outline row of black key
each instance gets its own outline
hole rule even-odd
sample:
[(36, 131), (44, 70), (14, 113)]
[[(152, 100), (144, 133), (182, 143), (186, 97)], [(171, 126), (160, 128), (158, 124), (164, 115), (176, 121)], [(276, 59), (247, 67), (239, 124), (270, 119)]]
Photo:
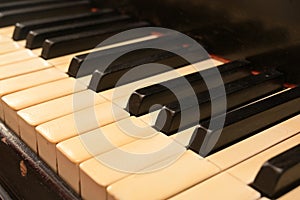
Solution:
[[(275, 71), (268, 73), (263, 73), (246, 77), (232, 82), (224, 84), (226, 95), (219, 93), (220, 88), (218, 86), (197, 94), (197, 102), (188, 96), (183, 99), (176, 100), (164, 106), (158, 116), (154, 127), (168, 135), (170, 135), (179, 130), (195, 125), (200, 121), (204, 120), (211, 116), (215, 116), (224, 113), (226, 110), (222, 110), (222, 108), (215, 109), (214, 113), (211, 113), (212, 106), (217, 106), (222, 105), (222, 103), (227, 97), (227, 110), (233, 109), (249, 102), (254, 101), (261, 97), (271, 93), (282, 88), (284, 81), (282, 74)], [(209, 93), (214, 91), (219, 92), (218, 96), (211, 98)]]
[(116, 15), (116, 12), (111, 9), (102, 9), (101, 11), (93, 12), (78, 13), (78, 14), (69, 15), (58, 17), (53, 17), (42, 19), (32, 20), (24, 22), (18, 23), (16, 23), (13, 35), (13, 39), (17, 41), (21, 40), (26, 39), (27, 34), (32, 30), (41, 29), (54, 26), (58, 26), (76, 22), (81, 21), (86, 21), (92, 19), (103, 17)]
[(51, 27), (36, 29), (32, 31), (30, 31), (26, 38), (26, 47), (30, 49), (33, 49), (38, 48), (42, 46), (45, 39), (60, 36), (69, 35), (80, 32), (92, 30), (98, 30), (98, 29), (102, 30), (109, 27), (111, 24), (109, 23), (130, 23), (131, 20), (129, 16), (123, 15), (119, 15), (115, 16), (105, 17), (91, 19), (87, 21), (83, 21), (68, 23), (70, 24), (57, 25), (53, 27)]
[(224, 115), (205, 121), (201, 122), (194, 132), (193, 137), (190, 142), (189, 148), (203, 155), (207, 155), (213, 153), (247, 137), (261, 130), (271, 126), (279, 122), (299, 113), (300, 109), (300, 87), (284, 90), (270, 96), (228, 112), (226, 113), (224, 126), (213, 130), (209, 128), (210, 120), (218, 120), (218, 118), (224, 117)]
[[(163, 105), (167, 105), (177, 100), (178, 96), (176, 97), (172, 91), (182, 92), (186, 92), (191, 87), (196, 94), (207, 90), (207, 87), (203, 78), (201, 74), (207, 74), (206, 77), (210, 76), (210, 79), (215, 79), (214, 72), (215, 69), (209, 69), (201, 72), (197, 72), (181, 77), (157, 84), (136, 90), (130, 97), (127, 107), (127, 109), (132, 115), (139, 116), (147, 113), (152, 106), (156, 104)], [(241, 78), (251, 75), (251, 66), (249, 62), (245, 60), (238, 60), (217, 67), (218, 72), (220, 72), (222, 79), (224, 83), (228, 83)], [(184, 84), (184, 80), (188, 80), (188, 84)]]
[[(16, 24), (15, 30), (13, 35), (13, 39), (16, 40), (26, 39), (26, 47), (31, 49), (43, 47), (42, 53), (42, 57), (46, 59), (57, 57), (93, 48), (108, 37), (125, 30), (141, 27), (148, 26), (148, 22), (139, 22), (127, 16), (119, 14), (111, 9), (104, 9), (100, 11), (92, 8), (90, 2), (85, 0), (71, 1), (58, 1), (53, 0), (46, 5), (41, 1), (25, 1), (21, 3), (15, 2), (5, 6), (6, 9), (2, 10), (0, 8), (0, 26), (4, 26)], [(25, 5), (22, 9), (18, 7), (21, 5)]]
[(80, 0), (78, 1), (58, 1), (60, 2), (54, 1), (45, 5), (39, 5), (22, 8), (20, 8), (5, 10), (1, 11), (0, 20), (0, 27), (9, 26), (9, 25), (13, 25), (17, 22), (22, 21), (27, 21), (32, 19), (36, 19), (45, 18), (53, 16), (61, 16), (66, 15), (66, 10), (70, 13), (75, 13), (87, 11), (90, 9), (90, 2), (86, 0)]

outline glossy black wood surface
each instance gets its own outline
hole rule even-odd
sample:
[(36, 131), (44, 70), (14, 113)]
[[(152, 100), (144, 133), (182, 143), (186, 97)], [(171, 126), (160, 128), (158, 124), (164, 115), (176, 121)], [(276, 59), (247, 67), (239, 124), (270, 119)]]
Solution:
[(294, 45), (295, 43), (299, 43), (300, 35), (300, 1), (270, 0), (260, 1), (262, 0), (250, 0), (252, 1), (238, 0), (210, 1), (206, 0), (153, 0), (149, 1), (131, 0), (110, 1), (100, 0), (92, 0), (95, 4), (105, 6), (112, 6), (126, 13), (130, 13), (141, 19), (150, 21), (154, 24), (158, 26), (170, 28), (181, 31), (186, 31), (198, 29), (198, 34), (192, 34), (191, 36), (196, 39), (210, 52), (233, 60), (242, 58), (246, 56), (253, 55), (284, 46)]

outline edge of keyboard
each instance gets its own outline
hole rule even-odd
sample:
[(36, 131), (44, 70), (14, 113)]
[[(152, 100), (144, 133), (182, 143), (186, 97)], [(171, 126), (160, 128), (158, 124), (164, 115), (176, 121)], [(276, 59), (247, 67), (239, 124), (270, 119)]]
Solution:
[(0, 166), (0, 183), (3, 187), (13, 199), (30, 199), (34, 198), (43, 199), (82, 199), (54, 172), (19, 138), (0, 120), (0, 150), (4, 156), (0, 158), (1, 159)]

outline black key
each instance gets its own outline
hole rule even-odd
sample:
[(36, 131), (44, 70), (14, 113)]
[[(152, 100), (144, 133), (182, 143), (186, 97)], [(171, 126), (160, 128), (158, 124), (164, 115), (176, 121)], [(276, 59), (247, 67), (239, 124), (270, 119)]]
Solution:
[[(76, 77), (77, 78), (91, 74), (97, 69), (100, 71), (104, 72), (99, 65), (100, 61), (103, 63), (103, 60), (112, 60), (114, 55), (125, 52), (138, 49), (142, 49), (149, 45), (153, 46), (154, 45), (158, 44), (161, 46), (168, 45), (177, 46), (182, 43), (178, 43), (175, 39), (177, 39), (177, 35), (171, 34), (167, 32), (161, 34), (158, 38), (148, 40), (125, 45), (107, 49), (106, 50), (96, 51), (92, 53), (79, 55), (74, 57), (71, 62), (68, 70), (68, 74), (72, 77)], [(118, 62), (114, 62), (114, 64), (110, 66), (111, 70), (116, 64), (120, 64), (130, 60), (131, 57), (128, 55), (123, 59), (118, 59), (117, 58)], [(152, 33), (143, 33), (132, 37), (131, 39), (144, 37), (152, 35)], [(126, 63), (127, 64), (123, 66), (126, 68), (128, 64), (130, 65), (130, 63)], [(136, 60), (137, 57), (133, 57), (132, 59)], [(84, 68), (81, 68), (83, 64), (84, 62)], [(145, 52), (146, 53), (150, 51)]]
[(300, 82), (300, 69), (298, 66), (298, 61), (300, 53), (300, 45), (299, 43), (292, 46), (280, 48), (267, 52), (257, 55), (248, 57), (247, 60), (251, 61), (254, 65), (259, 66), (259, 68), (263, 68), (260, 66), (263, 66), (268, 69), (273, 68), (285, 74), (286, 79), (286, 83), (287, 82), (295, 84), (299, 84)]
[(74, 34), (47, 39), (43, 44), (42, 55), (43, 58), (48, 59), (81, 51), (93, 48), (97, 45), (102, 41), (111, 36), (122, 31), (134, 28), (148, 26), (149, 24), (145, 22), (135, 22), (137, 23), (120, 24), (100, 30), (83, 32), (82, 33)]
[[(185, 107), (181, 108), (179, 103), (177, 101), (163, 107), (162, 111), (159, 114), (154, 127), (168, 135), (172, 134), (178, 130), (181, 125), (180, 129), (187, 128), (197, 124), (201, 121), (213, 116), (224, 113), (226, 110), (220, 110), (215, 113), (211, 113), (211, 100), (217, 105), (219, 102), (223, 100), (224, 96), (223, 97), (221, 93), (219, 97), (216, 97), (212, 100), (210, 98), (209, 92), (205, 91), (197, 94), (198, 102), (192, 101), (194, 100), (189, 97), (181, 100), (180, 102), (183, 102)], [(277, 90), (281, 89), (284, 82), (284, 78), (281, 73), (275, 71), (268, 73), (262, 73), (258, 75), (254, 76), (249, 76), (224, 85), (226, 93), (227, 99), (227, 110), (233, 109), (239, 106), (257, 99), (262, 96), (266, 95)], [(210, 90), (212, 93), (213, 90), (218, 91), (218, 87)], [(200, 113), (200, 120), (197, 116), (197, 113)]]
[(298, 60), (300, 53), (300, 44), (297, 44), (292, 46), (281, 48), (275, 49), (271, 51), (248, 57), (247, 60), (248, 60), (258, 66), (264, 66), (267, 68), (274, 67), (278, 67), (285, 64), (293, 62), (298, 62)]
[(0, 11), (15, 9), (32, 7), (33, 6), (48, 5), (52, 3), (59, 2), (59, 1), (62, 2), (61, 0), (31, 0), (29, 1), (25, 0), (23, 1), (16, 1), (10, 2), (12, 1), (5, 3), (1, 3), (0, 6)]
[(16, 23), (13, 35), (13, 39), (17, 41), (20, 40), (25, 39), (30, 30), (31, 30), (50, 27), (57, 26), (61, 25), (85, 20), (94, 19), (99, 17), (110, 16), (116, 14), (113, 10), (109, 9), (105, 9), (95, 12), (91, 12), (75, 14), (65, 16), (53, 17), (50, 18), (33, 20), (25, 22), (20, 22)]
[(264, 164), (261, 168), (254, 181), (252, 185), (254, 187), (259, 191), (266, 196), (270, 198), (277, 198), (287, 192), (291, 190), (300, 185), (300, 143), (298, 145), (272, 158), (266, 162)]
[(32, 49), (41, 47), (45, 39), (48, 38), (59, 36), (65, 36), (65, 35), (78, 33), (91, 30), (97, 30), (108, 27), (111, 23), (122, 22), (128, 22), (131, 20), (129, 16), (121, 15), (117, 16), (106, 17), (98, 19), (97, 18), (87, 21), (75, 23), (61, 25), (48, 28), (37, 29), (29, 32), (29, 33), (26, 38), (26, 48)]
[(2, 27), (12, 25), (20, 21), (24, 21), (49, 17), (65, 15), (69, 13), (83, 12), (85, 11), (86, 12), (89, 8), (90, 10), (90, 5), (89, 1), (85, 0), (84, 0), (79, 1), (57, 2), (54, 4), (46, 5), (30, 7), (31, 8), (23, 8), (5, 11), (0, 12), (0, 27)]
[[(209, 130), (209, 120), (203, 122), (197, 127), (189, 144), (189, 148), (203, 156), (213, 153), (226, 147), (241, 140), (254, 134), (279, 122), (300, 112), (300, 87), (296, 87), (276, 94), (240, 108), (234, 110), (227, 113), (224, 126), (222, 130)], [(218, 121), (219, 116), (214, 119)], [(220, 138), (216, 137), (220, 134)]]
[[(111, 88), (129, 83), (148, 77), (165, 72), (171, 69), (175, 69), (190, 64), (186, 60), (170, 52), (154, 49), (148, 49), (144, 50), (139, 50), (133, 51), (121, 57), (117, 61), (117, 65), (111, 64), (104, 72), (97, 69), (93, 74), (89, 87), (92, 90), (96, 92), (100, 92)], [(141, 70), (136, 72), (133, 76), (127, 76), (126, 80), (118, 81), (127, 72), (135, 67), (147, 63), (156, 63), (165, 65), (170, 68), (157, 68), (155, 67), (150, 69), (146, 72)], [(182, 52), (188, 54), (192, 54), (195, 52), (190, 52), (187, 50), (182, 49)], [(122, 60), (126, 59), (128, 58), (127, 62), (122, 62)], [(196, 62), (201, 60), (195, 60)], [(197, 52), (194, 53), (197, 54)]]
[[(136, 90), (130, 97), (128, 102), (127, 109), (132, 115), (139, 116), (147, 113), (156, 104), (162, 105), (163, 106), (171, 103), (172, 102), (176, 101), (176, 97), (172, 91), (186, 91), (187, 87), (192, 87), (195, 93), (199, 93), (207, 90), (205, 82), (199, 72), (197, 72), (178, 78), (174, 79), (164, 82)], [(213, 69), (206, 70), (205, 74), (213, 74), (209, 72), (217, 68), (217, 69), (221, 74), (224, 84), (250, 75), (251, 73), (249, 62), (244, 60), (238, 60), (217, 67)], [(182, 79), (187, 80), (190, 85), (183, 84)]]

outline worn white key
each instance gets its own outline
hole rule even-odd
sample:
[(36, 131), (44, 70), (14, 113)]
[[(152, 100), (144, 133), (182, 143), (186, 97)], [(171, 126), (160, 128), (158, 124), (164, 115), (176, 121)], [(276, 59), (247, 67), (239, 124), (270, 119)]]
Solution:
[(46, 61), (41, 58), (36, 58), (38, 57), (34, 58), (31, 58), (31, 59), (20, 62), (0, 66), (0, 80), (15, 77), (24, 74), (35, 72), (41, 70), (48, 69), (46, 68), (54, 67)]
[(0, 28), (0, 34), (3, 35), (10, 37), (12, 36), (15, 26), (6, 26), (8, 27), (4, 27)]
[(170, 197), (198, 183), (199, 183), (216, 174), (220, 171), (217, 167), (206, 160), (202, 158), (198, 155), (188, 150), (177, 160), (172, 164), (160, 170), (153, 172), (141, 174), (132, 175), (115, 183), (111, 185), (107, 188), (108, 194), (108, 199), (128, 199), (132, 200), (137, 199), (165, 199)]
[(184, 146), (188, 146), (193, 133), (196, 128), (196, 126), (193, 126), (193, 127), (180, 131), (176, 133), (171, 136), (170, 137), (179, 143)]
[(274, 126), (240, 142), (235, 144), (207, 157), (208, 160), (214, 163), (218, 166), (223, 170), (227, 169), (251, 157), (292, 136), (296, 134), (300, 131), (300, 115), (298, 115)]
[(209, 59), (204, 61), (180, 68), (153, 76), (140, 80), (124, 85), (111, 89), (101, 92), (99, 93), (108, 99), (110, 100), (115, 99), (117, 99), (121, 97), (124, 97), (124, 102), (127, 102), (130, 96), (136, 89), (144, 87), (165, 81), (183, 76), (197, 71), (207, 69), (221, 64), (222, 63), (213, 59)]
[[(151, 170), (156, 170), (150, 167), (154, 165), (159, 170), (163, 167), (167, 166), (171, 163), (178, 159), (178, 156), (185, 152), (185, 148), (175, 143), (166, 136), (160, 133), (153, 137), (146, 139), (137, 140), (133, 142), (111, 151), (100, 155), (95, 158), (93, 158), (80, 164), (80, 176), (81, 196), (85, 199), (106, 199), (107, 195), (106, 188), (110, 185), (130, 175), (137, 173), (145, 173), (144, 169)], [(119, 169), (113, 166), (108, 162), (105, 162), (107, 159), (122, 163), (129, 166), (131, 170)], [(144, 160), (140, 158), (136, 159), (137, 163), (121, 154), (120, 149), (131, 154), (137, 154), (143, 156)], [(142, 155), (147, 153), (151, 154), (153, 152), (157, 152), (155, 155), (147, 157)], [(169, 146), (169, 149), (165, 148)]]
[(80, 164), (80, 183), (81, 195), (84, 199), (88, 200), (103, 199), (107, 199), (107, 192), (106, 190), (107, 186), (132, 174), (133, 173), (119, 171), (112, 168), (104, 164), (95, 158), (92, 158)]
[(55, 154), (56, 144), (65, 140), (106, 125), (129, 117), (128, 113), (122, 109), (114, 105), (110, 102), (100, 104), (93, 107), (90, 107), (56, 119), (45, 123), (40, 125), (36, 127), (37, 137), (37, 143), (39, 155), (53, 168), (56, 169), (56, 161)]
[(59, 64), (54, 66), (56, 67), (56, 68), (61, 71), (65, 73), (69, 72), (68, 71), (69, 65), (63, 64)]
[(278, 198), (278, 200), (293, 200), (300, 199), (300, 186), (297, 187), (289, 192), (285, 194)]
[(33, 54), (39, 57), (41, 56), (42, 48), (37, 48), (39, 49), (35, 49), (31, 50)]
[(10, 64), (31, 59), (37, 57), (32, 51), (27, 49), (22, 49), (24, 50), (20, 50), (13, 52), (8, 53), (1, 55), (0, 56), (0, 67)]
[(260, 193), (256, 191), (247, 185), (241, 182), (234, 177), (225, 172), (213, 177), (187, 190), (169, 199), (172, 200), (184, 200), (189, 199), (187, 200), (209, 199), (213, 199), (217, 200), (219, 199), (242, 200), (240, 199), (247, 200), (255, 200), (260, 197)]
[[(57, 171), (57, 161), (60, 161), (58, 166), (62, 166), (62, 163), (67, 163), (62, 160), (66, 159), (71, 160), (69, 163), (70, 165), (70, 169), (75, 167), (81, 162), (91, 157), (90, 152), (84, 147), (87, 145), (91, 146), (96, 143), (97, 145), (93, 152), (94, 154), (98, 154), (110, 150), (112, 147), (108, 145), (105, 146), (105, 143), (98, 139), (102, 137), (101, 132), (106, 137), (110, 139), (117, 146), (128, 143), (136, 139), (131, 137), (130, 137), (123, 133), (116, 123), (112, 123), (81, 135), (82, 136), (76, 136), (72, 138), (64, 140), (58, 144), (58, 153), (55, 152), (55, 145), (43, 145), (46, 143), (39, 142), (39, 148), (38, 148), (40, 156), (42, 157), (48, 153), (46, 152), (53, 152), (51, 156), (48, 156), (44, 158), (49, 165)], [(127, 119), (120, 120), (117, 124), (128, 124), (129, 118), (125, 118)], [(82, 144), (82, 139), (86, 140), (86, 144)], [(61, 167), (59, 167), (61, 171), (66, 170)], [(59, 155), (57, 159), (56, 155)]]
[[(1, 97), (8, 94), (22, 90), (35, 86), (49, 82), (50, 82), (68, 77), (67, 76), (67, 75), (54, 68), (49, 68), (47, 69), (27, 74), (25, 74), (2, 80), (0, 80), (0, 97)], [(4, 121), (4, 114), (2, 106), (1, 105), (3, 104), (0, 104), (0, 119)]]
[(46, 69), (26, 74), (24, 74), (9, 78), (1, 80), (0, 81), (0, 96), (2, 96), (15, 92), (29, 88), (35, 86), (61, 79), (69, 77), (67, 75), (52, 67), (47, 69)]
[[(177, 133), (175, 133), (172, 135), (170, 137), (183, 146), (188, 146), (189, 142), (196, 127), (197, 126), (193, 126), (193, 127), (186, 129), (182, 130), (178, 130)], [(152, 126), (155, 124), (158, 115), (160, 111), (161, 110), (157, 110), (157, 111), (152, 112), (142, 116), (140, 116), (141, 121), (142, 120), (149, 125)], [(114, 100), (114, 102), (118, 101), (118, 99), (116, 100)]]
[(19, 134), (19, 129), (17, 121), (18, 119), (17, 115), (17, 111), (31, 106), (51, 100), (57, 98), (77, 92), (85, 90), (86, 88), (85, 86), (77, 82), (72, 78), (66, 78), (59, 80), (37, 86), (30, 88), (1, 97), (1, 102), (3, 107), (5, 123), (14, 131)]
[(3, 54), (16, 51), (19, 50), (24, 49), (24, 45), (23, 47), (20, 43), (16, 42), (3, 42), (2, 44), (1, 42), (0, 49), (0, 55)]
[(13, 42), (13, 41), (9, 36), (1, 35), (0, 36), (0, 42), (1, 44), (5, 42)]
[(18, 116), (18, 120), (20, 135), (24, 141), (31, 146), (37, 146), (36, 137), (36, 132), (35, 127), (43, 123), (72, 113), (92, 106), (107, 102), (107, 100), (90, 90), (86, 90), (79, 92), (39, 104), (26, 108), (17, 112)]
[(252, 157), (241, 163), (240, 163), (233, 167), (226, 171), (242, 181), (247, 184), (249, 184), (253, 182), (257, 174), (264, 163), (271, 158), (299, 144), (300, 140), (300, 134), (298, 134), (294, 136), (270, 148)]
[(83, 84), (87, 87), (89, 86), (92, 75), (86, 75), (88, 76), (79, 77), (81, 78), (76, 78), (76, 80), (77, 80)]
[[(57, 144), (57, 159), (58, 173), (79, 193), (79, 164), (84, 161), (93, 157), (93, 155), (98, 155), (132, 142), (139, 138), (129, 135), (133, 133), (138, 136), (143, 137), (147, 137), (155, 136), (150, 139), (143, 142), (148, 143), (152, 141), (152, 146), (160, 147), (158, 145), (166, 144), (165, 140), (168, 139), (167, 137), (162, 135), (156, 136), (158, 132), (152, 128), (148, 126), (140, 120), (134, 117), (132, 117), (108, 125), (95, 130), (70, 139)], [(136, 149), (139, 149), (138, 145), (135, 145)], [(131, 123), (135, 124), (130, 127)], [(143, 128), (137, 128), (134, 126), (141, 127)], [(143, 149), (146, 145), (144, 144)]]

